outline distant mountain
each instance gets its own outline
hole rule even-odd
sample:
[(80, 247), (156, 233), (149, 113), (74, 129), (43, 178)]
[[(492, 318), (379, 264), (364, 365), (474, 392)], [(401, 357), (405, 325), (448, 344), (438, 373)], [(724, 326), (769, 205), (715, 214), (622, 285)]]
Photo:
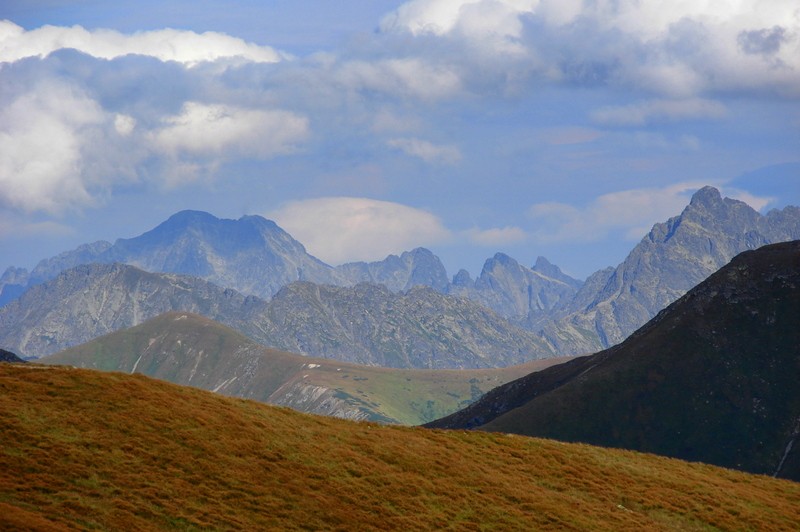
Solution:
[(582, 283), (563, 274), (560, 269), (540, 257), (535, 268), (527, 268), (505, 254), (499, 253), (486, 261), (479, 277), (473, 282), (460, 273), (449, 288), (448, 293), (468, 298), (481, 304), (521, 326), (532, 329), (543, 320), (547, 318), (554, 309), (571, 301)]
[(237, 325), (237, 320), (247, 315), (242, 310), (249, 308), (247, 299), (236, 291), (221, 288), (195, 277), (150, 273), (131, 266), (119, 264), (92, 264), (79, 266), (60, 273), (55, 279), (32, 287), (19, 298), (0, 309), (0, 345), (29, 357), (39, 357), (54, 353), (68, 347), (84, 343), (104, 334), (136, 325), (165, 312), (177, 309), (213, 317), (227, 316), (230, 324)]
[(133, 266), (118, 264), (94, 264), (80, 266), (61, 273), (57, 278), (31, 288), (18, 299), (0, 309), (0, 344), (29, 356), (44, 356), (88, 341), (104, 334), (137, 325), (166, 311), (180, 311), (197, 313), (233, 327), (262, 344), (293, 352), (369, 365), (442, 369), (501, 367), (554, 356), (550, 346), (533, 333), (513, 325), (494, 313), (468, 300), (444, 295), (424, 286), (397, 294), (380, 285), (361, 284), (351, 288), (300, 282), (285, 287), (269, 302), (253, 296), (246, 297), (231, 289), (224, 289), (196, 277), (146, 272)]
[(0, 530), (398, 530), (672, 530), (795, 530), (800, 519), (800, 484), (632, 452), (483, 433), (445, 432), (326, 418), (215, 394), (136, 375), (34, 365), (0, 364)]
[(223, 287), (232, 288), (244, 294), (268, 298), (288, 283), (298, 280), (307, 280), (322, 283), (333, 283), (336, 277), (332, 268), (308, 254), (303, 246), (274, 223), (259, 216), (245, 216), (237, 220), (220, 219), (201, 211), (181, 211), (154, 229), (134, 238), (117, 240), (115, 244), (99, 257), (100, 261), (126, 263), (152, 272), (175, 273), (196, 276)]
[(15, 354), (9, 351), (0, 348), (0, 362), (13, 363), (19, 363), (26, 362), (20, 358)]
[(544, 370), (495, 389), (466, 409), (429, 425), (442, 428), (478, 427), (485, 430), (515, 433), (638, 450), (800, 480), (800, 370), (800, 241), (770, 245), (743, 253), (671, 305), (617, 347)]
[(466, 299), (444, 295), (428, 287), (419, 286), (403, 293), (393, 293), (384, 286), (364, 283), (351, 288), (319, 285), (308, 283), (293, 283), (280, 291), (270, 302), (265, 321), (273, 328), (268, 331), (274, 346), (287, 350), (371, 365), (438, 369), (451, 368), (459, 369), (501, 367), (554, 356), (550, 346), (533, 333), (513, 325), (495, 313)]
[(536, 370), (555, 364), (558, 358), (502, 369), (458, 371), (434, 371), (378, 368), (303, 356), (264, 347), (228, 327), (195, 314), (171, 311), (135, 327), (112, 333), (37, 361), (41, 363), (64, 365), (130, 373), (137, 372), (179, 384), (189, 385), (220, 393), (294, 408), (301, 411), (337, 417), (416, 425), (441, 417), (467, 405), (492, 388)]
[(17, 298), (24, 292), (27, 287), (29, 279), (29, 273), (25, 268), (9, 267), (0, 277), (0, 307)]
[[(353, 287), (361, 282), (380, 284), (397, 294), (425, 285), (443, 294), (466, 298), (542, 338), (536, 342), (557, 355), (587, 354), (618, 343), (655, 314), (742, 251), (765, 244), (800, 238), (800, 208), (790, 206), (763, 216), (739, 200), (723, 199), (715, 188), (706, 187), (697, 192), (681, 215), (656, 225), (619, 266), (598, 271), (584, 282), (571, 278), (541, 256), (530, 269), (501, 252), (486, 261), (477, 280), (461, 269), (449, 283), (443, 263), (429, 250), (419, 248), (375, 262), (350, 263), (334, 268), (309, 255), (303, 246), (274, 223), (258, 216), (246, 216), (236, 220), (223, 220), (199, 211), (181, 211), (155, 228), (135, 238), (89, 244), (40, 262), (32, 272), (10, 267), (0, 278), (0, 307), (23, 294), (27, 289), (57, 276), (60, 272), (80, 264), (122, 262), (154, 272), (191, 275), (244, 294), (268, 299), (292, 282), (304, 281), (322, 285)], [(349, 337), (344, 325), (333, 333), (318, 330), (316, 349), (340, 349), (332, 356), (342, 356), (342, 349), (365, 344)], [(295, 349), (303, 341), (280, 338), (280, 331), (271, 331), (271, 337), (287, 349)], [(362, 363), (375, 363), (382, 355), (369, 359), (355, 349), (350, 353)], [(495, 359), (495, 353), (481, 357), (466, 355), (481, 367), (487, 358)], [(431, 352), (410, 357), (422, 359), (441, 349), (430, 344)], [(328, 297), (344, 292), (326, 291)], [(332, 333), (335, 339), (328, 341), (323, 338)]]
[(724, 265), (739, 253), (771, 243), (800, 239), (800, 208), (791, 206), (762, 215), (741, 201), (721, 197), (719, 191), (712, 187), (704, 187), (694, 194), (690, 203), (679, 216), (655, 225), (649, 233), (613, 271), (603, 270), (591, 276), (570, 302), (553, 313), (555, 323), (545, 325), (542, 332), (560, 354), (579, 354), (595, 351), (619, 343), (662, 309)]
[[(419, 248), (375, 262), (357, 262), (331, 267), (307, 253), (304, 247), (274, 223), (259, 216), (244, 216), (238, 220), (220, 219), (202, 211), (181, 211), (153, 229), (137, 237), (117, 240), (113, 245), (103, 241), (87, 244), (42, 261), (29, 273), (21, 268), (9, 268), (0, 279), (0, 307), (12, 301), (28, 288), (54, 278), (63, 271), (79, 265), (93, 263), (124, 263), (155, 273), (174, 273), (198, 277), (222, 287), (234, 289), (243, 294), (269, 298), (285, 286), (298, 280), (337, 286), (352, 286), (364, 282), (384, 285), (392, 292), (406, 291), (416, 286), (429, 286), (442, 293), (454, 293), (475, 300), (524, 326), (531, 312), (537, 315), (574, 290), (563, 287), (581, 283), (565, 276), (541, 257), (539, 272), (520, 266), (509, 257), (490, 259), (477, 282), (452, 287), (441, 260), (426, 248)], [(525, 291), (531, 291), (530, 302), (523, 301)], [(544, 270), (562, 278), (551, 280)]]
[(400, 256), (392, 255), (381, 261), (368, 263), (364, 262), (349, 263), (336, 267), (337, 271), (347, 283), (353, 285), (364, 282), (383, 285), (393, 292), (405, 291), (415, 286), (429, 286), (441, 292), (446, 292), (449, 284), (447, 273), (439, 258), (430, 251), (424, 248), (417, 248), (409, 252), (404, 252)]

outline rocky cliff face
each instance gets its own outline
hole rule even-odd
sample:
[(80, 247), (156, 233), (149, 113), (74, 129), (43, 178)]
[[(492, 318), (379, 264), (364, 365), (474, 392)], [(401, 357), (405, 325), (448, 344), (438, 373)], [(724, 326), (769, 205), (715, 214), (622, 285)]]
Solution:
[(479, 277), (473, 282), (461, 272), (447, 291), (455, 295), (466, 297), (487, 307), (515, 323), (532, 330), (556, 308), (560, 305), (564, 305), (574, 297), (581, 283), (565, 275), (557, 268), (542, 258), (537, 262), (539, 270), (527, 268), (505, 254), (499, 253), (486, 261)]
[(743, 253), (671, 305), (619, 345), (589, 357), (582, 357), (528, 376), (495, 389), (469, 408), (431, 425), (438, 427), (461, 428), (472, 427), (638, 450), (800, 480), (800, 388), (796, 385), (800, 374), (800, 252), (800, 241), (770, 245)]
[(0, 309), (0, 344), (29, 356), (43, 356), (90, 340), (107, 333), (136, 325), (167, 311), (183, 311), (197, 313), (233, 327), (264, 345), (315, 356), (393, 367), (442, 368), (500, 367), (554, 355), (549, 345), (533, 333), (514, 326), (492, 312), (468, 300), (447, 296), (422, 286), (397, 295), (381, 285), (362, 284), (349, 288), (298, 282), (285, 287), (269, 302), (253, 296), (246, 297), (231, 289), (224, 289), (198, 278), (171, 274), (153, 274), (125, 264), (92, 264), (65, 271), (55, 279), (32, 288), (19, 299)]
[(44, 356), (117, 330), (139, 324), (148, 319), (171, 310), (183, 310), (209, 316), (227, 316), (234, 320), (242, 314), (245, 298), (233, 290), (220, 288), (210, 283), (194, 277), (149, 273), (130, 266), (118, 264), (90, 264), (67, 270), (52, 280), (32, 287), (20, 298), (0, 309), (0, 345), (14, 349), (25, 356)]
[(353, 285), (363, 282), (383, 285), (393, 292), (405, 291), (415, 286), (429, 286), (441, 292), (446, 292), (449, 283), (446, 271), (439, 258), (430, 251), (424, 248), (417, 248), (409, 252), (404, 252), (400, 256), (392, 255), (381, 261), (368, 263), (364, 262), (349, 263), (336, 267), (336, 271), (349, 283)]
[(173, 216), (154, 229), (136, 238), (119, 240), (99, 258), (104, 262), (119, 262), (133, 265), (148, 271), (185, 274), (202, 278), (220, 286), (232, 288), (244, 294), (269, 297), (286, 284), (298, 280), (307, 280), (320, 283), (335, 283), (336, 275), (332, 268), (308, 254), (303, 246), (273, 222), (258, 216), (246, 216), (236, 220), (219, 219), (207, 213), (196, 211), (183, 211)]
[(468, 300), (444, 295), (428, 287), (417, 287), (396, 295), (383, 286), (363, 283), (351, 288), (324, 286), (307, 283), (295, 283), (278, 292), (269, 305), (267, 322), (273, 328), (269, 332), (280, 349), (365, 364), (389, 367), (442, 368), (467, 368), (500, 367), (553, 356), (550, 346), (532, 333), (511, 324), (493, 312)]
[(624, 262), (612, 271), (601, 271), (591, 277), (573, 300), (556, 314), (562, 316), (556, 323), (545, 326), (543, 333), (562, 354), (576, 354), (594, 351), (619, 343), (658, 312), (706, 278), (741, 252), (767, 244), (800, 238), (800, 208), (792, 207), (762, 215), (743, 202), (721, 197), (719, 191), (711, 187), (704, 187), (695, 194), (690, 203), (679, 216), (655, 225), (648, 235), (633, 249)]

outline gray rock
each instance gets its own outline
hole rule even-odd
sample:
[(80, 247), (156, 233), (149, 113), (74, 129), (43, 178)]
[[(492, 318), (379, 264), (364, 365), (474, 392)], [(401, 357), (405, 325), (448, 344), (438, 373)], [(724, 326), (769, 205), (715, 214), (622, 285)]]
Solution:
[(417, 248), (409, 252), (404, 252), (400, 256), (390, 255), (384, 260), (370, 263), (362, 262), (347, 263), (336, 268), (336, 272), (349, 283), (353, 285), (363, 282), (382, 284), (394, 292), (404, 291), (416, 286), (429, 286), (441, 292), (445, 292), (449, 284), (446, 271), (439, 258), (430, 251), (424, 248)]
[(270, 302), (254, 296), (246, 297), (231, 289), (224, 289), (199, 278), (181, 275), (149, 273), (132, 266), (119, 264), (81, 265), (61, 273), (57, 278), (32, 288), (21, 297), (0, 310), (0, 344), (29, 356), (44, 356), (87, 341), (110, 332), (134, 326), (167, 311), (184, 311), (200, 314), (238, 330), (264, 345), (304, 354), (371, 365), (425, 368), (499, 367), (552, 356), (552, 348), (535, 334), (512, 325), (496, 314), (468, 300), (444, 295), (428, 287), (417, 287), (407, 292), (395, 293), (380, 285), (362, 284), (348, 288), (297, 282), (284, 287)]
[(767, 244), (800, 239), (800, 208), (792, 207), (762, 215), (743, 202), (722, 197), (717, 189), (705, 186), (697, 192), (682, 213), (664, 223), (656, 224), (621, 264), (611, 272), (603, 271), (591, 277), (568, 306), (558, 310), (562, 318), (545, 326), (542, 332), (557, 348), (560, 354), (578, 354), (596, 351), (619, 343), (660, 311), (742, 252)]

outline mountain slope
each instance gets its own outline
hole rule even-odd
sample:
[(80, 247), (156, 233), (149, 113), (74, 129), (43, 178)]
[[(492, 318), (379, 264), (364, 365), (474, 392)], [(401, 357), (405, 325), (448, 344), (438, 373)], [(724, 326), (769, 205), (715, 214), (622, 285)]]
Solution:
[(25, 361), (20, 358), (15, 354), (9, 351), (0, 348), (0, 362), (13, 363), (22, 363)]
[(175, 529), (305, 530), (338, 529), (344, 530), (517, 529), (645, 530), (730, 529), (792, 530), (800, 519), (800, 488), (799, 484), (635, 453), (492, 434), (444, 432), (385, 426), (310, 416), (249, 401), (236, 400), (139, 376), (26, 365), (0, 365), (0, 528), (54, 530), (83, 529), (126, 530)]
[(207, 213), (198, 211), (181, 211), (155, 228), (135, 238), (119, 240), (98, 258), (103, 262), (120, 262), (133, 265), (148, 271), (185, 274), (203, 278), (220, 286), (232, 288), (244, 294), (269, 297), (286, 284), (300, 279), (332, 284), (336, 276), (332, 268), (308, 254), (303, 246), (273, 222), (258, 216), (245, 216), (237, 220), (219, 219)]
[(0, 309), (0, 345), (27, 356), (43, 356), (83, 343), (110, 332), (134, 326), (165, 312), (178, 311), (197, 313), (230, 326), (262, 344), (282, 350), (362, 364), (393, 367), (445, 369), (501, 367), (554, 356), (550, 347), (533, 333), (514, 326), (492, 312), (467, 300), (448, 296), (422, 286), (396, 295), (383, 286), (363, 284), (351, 288), (327, 286), (300, 282), (285, 287), (269, 302), (253, 296), (245, 297), (232, 289), (223, 289), (197, 277), (150, 273), (131, 266), (94, 264), (81, 266), (61, 273), (57, 278), (32, 288), (17, 300)]
[(450, 368), (454, 369), (500, 367), (553, 356), (550, 346), (533, 333), (513, 325), (491, 311), (466, 299), (447, 296), (427, 287), (420, 286), (396, 295), (383, 286), (363, 283), (351, 288), (325, 286), (308, 283), (293, 283), (280, 291), (270, 302), (264, 322), (269, 324), (274, 346), (290, 351), (319, 355), (358, 363), (391, 367), (406, 367), (439, 369)]
[(64, 271), (51, 281), (32, 287), (18, 299), (0, 309), (0, 345), (28, 357), (48, 355), (70, 346), (81, 344), (107, 333), (139, 324), (152, 317), (176, 309), (213, 317), (228, 316), (233, 327), (237, 325), (236, 317), (242, 317), (242, 309), (247, 307), (247, 300), (235, 291), (223, 289), (195, 277), (149, 273), (131, 266), (119, 264), (90, 264)]
[(765, 246), (742, 254), (663, 311), (620, 345), (591, 356), (579, 358), (502, 386), (464, 410), (430, 425), (434, 427), (473, 427), (639, 450), (800, 480), (800, 451), (796, 445), (800, 430), (800, 302), (800, 241)]
[(716, 188), (704, 187), (694, 194), (690, 203), (679, 216), (655, 225), (648, 235), (633, 249), (624, 262), (607, 275), (602, 271), (591, 283), (587, 282), (570, 304), (557, 310), (556, 317), (561, 316), (557, 323), (546, 326), (543, 332), (560, 354), (579, 354), (595, 351), (619, 343), (662, 309), (731, 260), (736, 254), (767, 244), (800, 239), (800, 207), (787, 207), (780, 211), (774, 210), (763, 216), (743, 202), (722, 197)]
[(194, 386), (226, 395), (291, 407), (301, 411), (352, 419), (363, 419), (415, 425), (427, 422), (462, 408), (490, 389), (531, 372), (557, 363), (558, 359), (533, 362), (525, 365), (493, 370), (447, 371), (388, 369), (307, 357), (263, 347), (230, 328), (195, 314), (172, 312), (161, 315), (135, 327), (113, 333), (42, 359), (37, 362), (130, 373), (136, 372), (178, 384)]
[(525, 267), (512, 258), (502, 253), (498, 253), (485, 262), (480, 275), (473, 283), (463, 278), (448, 289), (448, 293), (471, 299), (507, 318), (516, 324), (532, 329), (549, 315), (554, 309), (571, 301), (581, 283), (563, 274), (559, 269), (540, 257), (536, 265), (541, 271)]
[(385, 260), (367, 263), (363, 262), (348, 263), (336, 267), (336, 272), (353, 285), (365, 282), (384, 285), (390, 290), (396, 292), (408, 290), (418, 285), (429, 286), (441, 292), (445, 292), (449, 283), (446, 271), (439, 258), (430, 251), (424, 248), (417, 248), (409, 252), (404, 252), (400, 256), (390, 255)]

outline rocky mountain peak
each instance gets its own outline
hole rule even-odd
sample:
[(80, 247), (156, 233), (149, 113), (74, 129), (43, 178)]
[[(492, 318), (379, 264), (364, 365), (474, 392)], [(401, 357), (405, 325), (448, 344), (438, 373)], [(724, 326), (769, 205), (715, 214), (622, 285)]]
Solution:
[(697, 206), (703, 206), (707, 208), (712, 208), (721, 204), (723, 199), (719, 190), (712, 186), (704, 186), (696, 192), (693, 195), (690, 201), (690, 205)]
[(582, 282), (563, 273), (561, 269), (557, 266), (548, 261), (549, 260), (542, 256), (538, 256), (532, 270), (543, 275), (566, 283), (571, 286), (575, 287), (577, 289), (581, 287), (583, 283)]

